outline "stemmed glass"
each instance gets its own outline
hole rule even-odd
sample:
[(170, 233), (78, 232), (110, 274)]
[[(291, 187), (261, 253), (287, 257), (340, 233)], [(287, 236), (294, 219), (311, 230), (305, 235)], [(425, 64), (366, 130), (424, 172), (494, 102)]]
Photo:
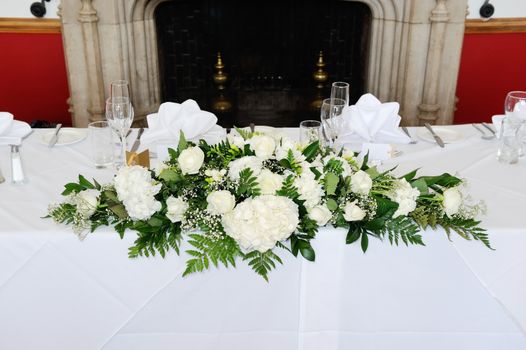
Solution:
[(130, 101), (128, 82), (120, 80), (112, 82), (111, 87), (111, 97), (106, 102), (106, 118), (109, 124), (119, 137), (121, 142), (121, 154), (116, 164), (117, 167), (126, 166), (126, 135), (131, 126), (134, 115), (133, 108)]
[(509, 123), (517, 128), (516, 132), (520, 146), (519, 151), (520, 156), (524, 155), (525, 132), (524, 127), (526, 123), (526, 91), (512, 91), (507, 94), (505, 101), (505, 113)]
[(343, 123), (342, 116), (343, 109), (346, 105), (344, 100), (339, 98), (327, 98), (329, 99), (324, 99), (321, 108), (320, 119), (322, 123), (322, 131), (325, 139), (329, 146), (332, 147), (334, 146), (334, 142), (338, 136), (340, 131), (341, 125)]
[(344, 100), (346, 106), (350, 105), (349, 104), (349, 84), (345, 82), (334, 82), (331, 87), (331, 98), (336, 98)]

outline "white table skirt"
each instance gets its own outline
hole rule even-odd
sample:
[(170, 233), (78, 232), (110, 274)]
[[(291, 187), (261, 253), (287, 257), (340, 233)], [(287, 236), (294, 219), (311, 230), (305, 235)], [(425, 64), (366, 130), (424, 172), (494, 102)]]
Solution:
[[(489, 212), (482, 220), (497, 251), (490, 251), (479, 242), (468, 242), (456, 237), (450, 243), (441, 230), (424, 232), (426, 247), (392, 247), (387, 242), (371, 241), (368, 252), (363, 254), (358, 245), (344, 245), (345, 230), (322, 229), (313, 244), (317, 254), (315, 264), (293, 257), (285, 251), (277, 251), (285, 263), (270, 274), (270, 283), (265, 282), (240, 261), (236, 269), (217, 269), (181, 278), (186, 256), (168, 255), (166, 259), (157, 258), (129, 260), (126, 252), (136, 236), (128, 232), (123, 241), (109, 229), (98, 230), (81, 243), (68, 227), (55, 225), (50, 219), (41, 219), (49, 203), (61, 201), (62, 186), (82, 174), (105, 182), (112, 178), (111, 171), (92, 169), (88, 156), (89, 146), (87, 140), (75, 145), (50, 149), (37, 141), (43, 131), (37, 129), (25, 142), (21, 150), (29, 182), (25, 186), (0, 185), (0, 349), (288, 349), (428, 349), (507, 349), (526, 349), (526, 159), (513, 166), (499, 164), (494, 158), (496, 141), (482, 141), (470, 126), (456, 126), (466, 135), (465, 140), (442, 149), (421, 140), (417, 145), (398, 146), (404, 155), (392, 160), (400, 174), (419, 166), (422, 174), (455, 173), (469, 180), (473, 197), (486, 200)], [(9, 181), (9, 153), (6, 146), (0, 149), (0, 166)]]

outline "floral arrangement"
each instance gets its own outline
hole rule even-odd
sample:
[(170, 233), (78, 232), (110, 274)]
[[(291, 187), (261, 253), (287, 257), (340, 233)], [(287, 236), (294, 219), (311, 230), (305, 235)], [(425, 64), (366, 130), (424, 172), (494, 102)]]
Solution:
[(401, 177), (394, 176), (392, 170), (381, 172), (368, 164), (367, 156), (362, 159), (344, 150), (338, 153), (315, 142), (306, 146), (282, 137), (236, 130), (222, 143), (211, 145), (202, 140), (197, 144), (186, 141), (182, 133), (177, 149), (169, 149), (170, 158), (153, 171), (139, 166), (122, 167), (111, 184), (101, 185), (79, 176), (79, 182), (66, 184), (63, 194), (68, 198), (64, 203), (50, 206), (49, 214), (56, 222), (70, 224), (81, 237), (101, 226), (113, 226), (122, 238), (127, 229), (137, 231), (137, 238), (129, 251), (130, 258), (160, 254), (163, 258), (171, 248), (178, 254), (181, 241), (186, 240), (191, 247), (185, 252), (189, 255), (184, 275), (208, 269), (212, 265), (235, 266), (237, 259), (245, 260), (257, 273), (267, 280), (269, 271), (281, 261), (276, 250), (281, 249), (311, 261), (316, 259), (311, 243), (321, 226), (330, 225), (347, 229), (346, 244), (359, 243), (365, 253), (370, 238), (388, 239), (391, 244), (399, 243), (425, 245), (419, 232), (427, 227), (443, 227), (448, 236), (454, 231), (466, 239), (478, 240), (491, 249), (486, 232), (475, 218), (484, 208), (464, 194), (462, 180), (449, 174), (416, 177), (416, 170)]

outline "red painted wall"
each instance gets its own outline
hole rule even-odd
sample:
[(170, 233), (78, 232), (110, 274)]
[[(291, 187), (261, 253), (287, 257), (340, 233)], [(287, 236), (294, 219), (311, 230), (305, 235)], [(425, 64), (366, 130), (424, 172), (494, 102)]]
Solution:
[(71, 125), (71, 119), (66, 101), (69, 96), (61, 34), (0, 33), (0, 111), (7, 111), (13, 113), (16, 119), (30, 122), (37, 120), (45, 120), (51, 122), (60, 122), (66, 125)]
[(458, 124), (491, 120), (491, 116), (497, 114), (503, 114), (504, 102), (507, 92), (514, 90), (526, 90), (526, 33), (500, 34), (465, 34), (456, 94), (459, 99), (454, 121)]

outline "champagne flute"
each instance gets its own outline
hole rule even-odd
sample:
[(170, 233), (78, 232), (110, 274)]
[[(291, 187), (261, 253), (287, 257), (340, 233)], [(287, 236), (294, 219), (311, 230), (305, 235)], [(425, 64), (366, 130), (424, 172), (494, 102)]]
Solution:
[(133, 121), (134, 112), (128, 97), (113, 97), (106, 100), (106, 118), (109, 124), (119, 137), (121, 142), (121, 147), (120, 156), (116, 163), (117, 168), (122, 166), (126, 166), (126, 135)]
[(327, 143), (330, 147), (334, 147), (334, 142), (338, 136), (340, 131), (341, 125), (343, 123), (342, 116), (343, 109), (345, 106), (345, 100), (338, 98), (329, 98), (323, 100), (321, 109), (320, 118), (322, 125), (322, 131), (325, 139)]
[(331, 93), (331, 98), (336, 98), (344, 100), (346, 106), (350, 105), (349, 104), (349, 84), (345, 82), (334, 82), (333, 84), (332, 82)]

